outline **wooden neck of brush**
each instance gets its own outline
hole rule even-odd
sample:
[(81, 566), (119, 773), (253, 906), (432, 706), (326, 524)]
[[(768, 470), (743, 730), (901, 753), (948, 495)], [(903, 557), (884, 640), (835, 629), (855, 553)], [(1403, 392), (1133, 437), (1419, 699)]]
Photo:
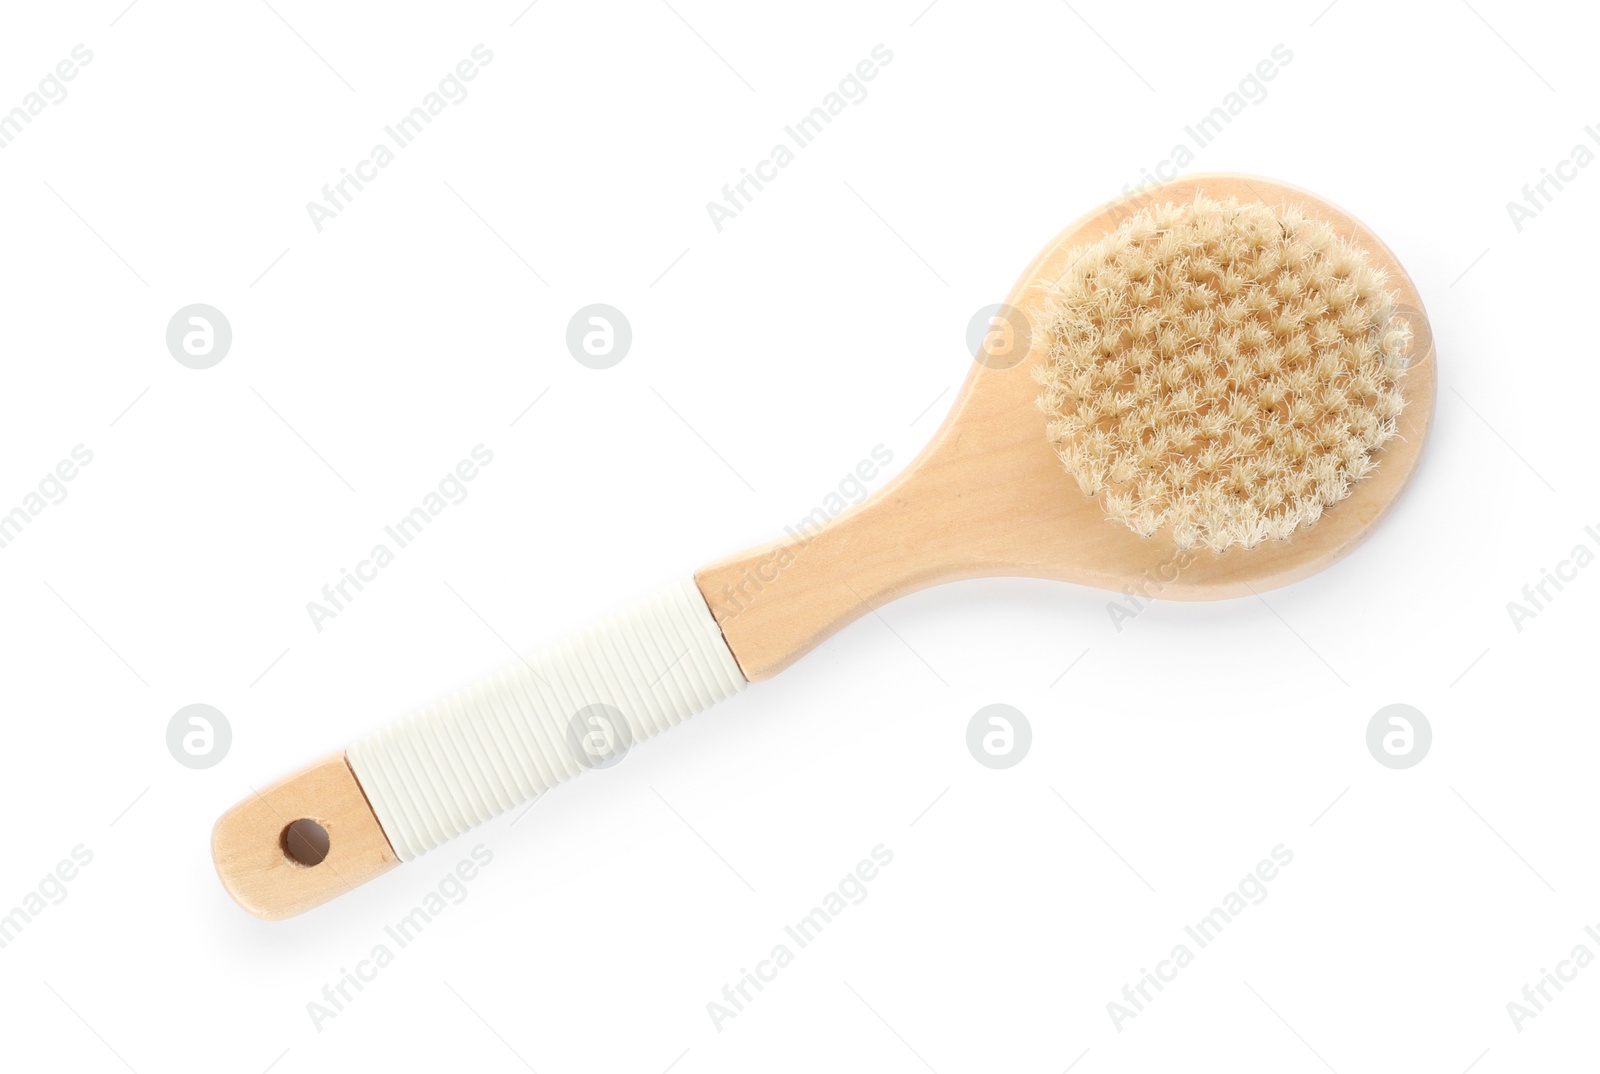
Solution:
[(696, 574), (696, 580), (747, 680), (758, 681), (775, 675), (845, 625), (898, 597), (940, 583), (982, 577), (1015, 576), (1052, 578), (1118, 587), (1120, 580), (1083, 552), (1087, 534), (1107, 531), (1103, 513), (1080, 491), (1047, 442), (1043, 417), (1033, 403), (1039, 391), (1027, 363), (997, 369), (975, 362), (950, 414), (918, 457), (868, 500), (812, 530), (787, 532), (783, 538), (713, 563)]
[[(871, 500), (817, 528), (791, 529), (782, 538), (726, 558), (696, 572), (695, 579), (746, 679), (755, 682), (775, 675), (839, 629), (887, 601), (939, 581), (923, 547), (911, 556), (885, 542), (882, 524), (889, 517), (880, 500)], [(922, 546), (934, 539), (927, 530), (903, 535)]]
[(1039, 525), (1038, 515), (1015, 501), (1014, 489), (966, 489), (966, 496), (930, 486), (925, 469), (920, 480), (899, 480), (870, 499), (817, 528), (789, 531), (779, 540), (727, 557), (700, 570), (694, 577), (746, 679), (753, 682), (772, 677), (848, 623), (901, 596), (939, 583), (977, 577), (1040, 574), (1037, 565), (1018, 555), (1018, 530)]

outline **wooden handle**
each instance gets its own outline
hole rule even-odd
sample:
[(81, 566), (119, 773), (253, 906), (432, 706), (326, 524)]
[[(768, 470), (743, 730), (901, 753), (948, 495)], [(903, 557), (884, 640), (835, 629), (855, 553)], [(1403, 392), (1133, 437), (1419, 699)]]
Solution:
[(267, 919), (288, 917), (314, 907), (593, 767), (607, 767), (631, 747), (744, 688), (745, 682), (696, 586), (687, 577), (669, 588), (353, 743), (347, 751), (318, 763), (241, 802), (220, 819), (213, 834), (213, 855), (225, 888), (249, 912)]
[(297, 915), (329, 900), (401, 864), (342, 752), (313, 764), (252, 795), (221, 816), (214, 827), (212, 841), (214, 863), (224, 887), (240, 906), (259, 918), (275, 920)]
[[(783, 538), (725, 558), (698, 570), (695, 579), (745, 677), (752, 682), (773, 677), (838, 630), (883, 604), (931, 585), (977, 577), (1048, 574), (1023, 553), (1018, 532), (1049, 523), (1025, 501), (1039, 492), (1010, 485), (974, 489), (959, 467), (916, 464), (870, 499), (809, 532), (792, 531)], [(1064, 487), (1052, 492), (1083, 500), (1076, 487)], [(1071, 486), (1063, 472), (1057, 484)], [(1059, 543), (1059, 532), (1044, 535)]]

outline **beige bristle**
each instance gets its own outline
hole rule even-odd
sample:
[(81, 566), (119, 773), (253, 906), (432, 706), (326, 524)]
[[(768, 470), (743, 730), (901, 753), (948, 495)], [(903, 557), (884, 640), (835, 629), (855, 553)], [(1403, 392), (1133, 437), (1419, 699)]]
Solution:
[(1097, 496), (1108, 515), (1145, 537), (1167, 526), (1177, 547), (1218, 550), (1283, 538), (1312, 523), (1376, 466), (1371, 454), (1395, 433), (1410, 336), (1381, 270), (1368, 265), (1366, 253), (1297, 208), (1199, 198), (1190, 203), (1148, 206), (1093, 245), (1072, 252), (1069, 269), (1054, 285), (1040, 334), (1047, 358), (1036, 370), (1051, 442), (1086, 494)]

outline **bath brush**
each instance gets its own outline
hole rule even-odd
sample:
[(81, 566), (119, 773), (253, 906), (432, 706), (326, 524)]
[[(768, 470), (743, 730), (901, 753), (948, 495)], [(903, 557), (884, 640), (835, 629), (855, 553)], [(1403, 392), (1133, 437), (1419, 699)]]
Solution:
[(986, 576), (1028, 576), (1181, 600), (1233, 598), (1289, 584), (1337, 561), (1369, 533), (1413, 473), (1431, 420), (1436, 385), (1432, 342), (1419, 295), (1390, 250), (1357, 220), (1315, 195), (1263, 178), (1218, 175), (1185, 178), (1099, 208), (1056, 236), (1021, 276), (944, 422), (915, 461), (866, 501), (811, 530), (712, 563), (671, 588), (250, 796), (221, 817), (213, 832), (214, 863), (229, 894), (255, 916), (281, 919), (310, 909), (535, 796), (758, 681), (773, 677), (832, 633), (885, 602), (932, 584)]

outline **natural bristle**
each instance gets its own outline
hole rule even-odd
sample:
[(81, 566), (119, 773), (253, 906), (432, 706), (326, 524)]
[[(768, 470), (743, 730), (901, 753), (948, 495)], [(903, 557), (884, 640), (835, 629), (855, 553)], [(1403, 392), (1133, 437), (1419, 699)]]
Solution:
[(1040, 333), (1046, 357), (1036, 371), (1051, 442), (1086, 494), (1097, 496), (1108, 515), (1145, 537), (1167, 526), (1177, 547), (1217, 550), (1285, 537), (1315, 520), (1375, 468), (1374, 452), (1395, 433), (1410, 336), (1382, 271), (1370, 265), (1365, 251), (1299, 209), (1197, 198), (1190, 203), (1148, 206), (1096, 243), (1071, 253), (1069, 270), (1054, 284)]

